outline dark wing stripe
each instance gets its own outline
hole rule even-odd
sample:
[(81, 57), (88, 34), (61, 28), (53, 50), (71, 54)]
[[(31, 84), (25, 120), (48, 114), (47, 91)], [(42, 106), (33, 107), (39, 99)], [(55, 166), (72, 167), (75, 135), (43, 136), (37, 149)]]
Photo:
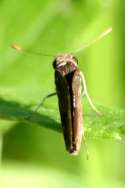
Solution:
[(65, 77), (61, 75), (62, 74), (58, 71), (55, 71), (55, 81), (56, 87), (58, 98), (59, 107), (61, 119), (62, 126), (64, 138), (65, 140), (66, 149), (70, 152), (72, 149), (72, 126), (71, 109), (71, 101), (70, 97), (69, 86)]
[(72, 117), (73, 124), (72, 122), (73, 138), (74, 147), (76, 150), (77, 153), (79, 151), (82, 139), (83, 131), (83, 119), (81, 99), (81, 78), (80, 71), (77, 69), (74, 74), (73, 76), (72, 85), (72, 86), (73, 104), (72, 102), (73, 106)]

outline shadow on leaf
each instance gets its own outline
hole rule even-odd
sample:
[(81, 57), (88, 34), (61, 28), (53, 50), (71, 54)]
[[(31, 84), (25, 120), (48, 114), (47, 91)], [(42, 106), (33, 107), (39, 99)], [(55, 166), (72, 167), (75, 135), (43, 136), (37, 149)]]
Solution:
[[(14, 122), (19, 123), (33, 124), (37, 124), (43, 127), (59, 132), (61, 132), (61, 127), (58, 122), (53, 119), (50, 117), (46, 115), (44, 115), (29, 109), (29, 106), (23, 105), (18, 102), (14, 101), (7, 101), (1, 98), (0, 99), (0, 119), (16, 121)], [(26, 118), (29, 116), (30, 116), (30, 118)]]

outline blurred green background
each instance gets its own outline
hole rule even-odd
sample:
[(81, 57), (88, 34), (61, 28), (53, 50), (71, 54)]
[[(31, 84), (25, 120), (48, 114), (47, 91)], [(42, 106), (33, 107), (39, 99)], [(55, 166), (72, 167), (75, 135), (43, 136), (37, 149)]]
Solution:
[[(43, 126), (29, 125), (16, 121), (20, 113), (24, 114), (35, 107), (45, 95), (54, 91), (54, 72), (52, 66), (53, 58), (19, 53), (10, 48), (10, 44), (15, 42), (27, 49), (50, 54), (57, 54), (61, 52), (66, 52), (77, 48), (83, 44), (89, 42), (110, 26), (113, 26), (113, 32), (109, 35), (94, 45), (84, 51), (81, 51), (77, 56), (80, 68), (84, 73), (86, 77), (89, 92), (95, 103), (106, 107), (121, 108), (125, 108), (125, 52), (125, 29), (124, 25), (125, 13), (125, 3), (121, 0), (50, 0), (17, 0), (1, 0), (0, 3), (0, 115), (4, 110), (5, 114), (0, 120), (0, 146), (3, 164), (0, 169), (0, 188), (31, 187), (35, 188), (44, 187), (64, 187), (111, 188), (121, 188), (125, 187), (125, 165), (124, 161), (125, 151), (125, 145), (124, 141), (117, 141), (109, 139), (103, 139), (99, 138), (86, 140), (91, 158), (87, 161), (84, 146), (82, 146), (79, 156), (73, 157), (66, 152), (62, 135), (58, 133), (42, 127)], [(41, 113), (46, 125), (50, 122), (53, 126), (59, 118), (57, 102), (57, 98), (53, 97), (47, 101), (44, 108)], [(15, 114), (15, 119), (9, 120), (8, 115)]]

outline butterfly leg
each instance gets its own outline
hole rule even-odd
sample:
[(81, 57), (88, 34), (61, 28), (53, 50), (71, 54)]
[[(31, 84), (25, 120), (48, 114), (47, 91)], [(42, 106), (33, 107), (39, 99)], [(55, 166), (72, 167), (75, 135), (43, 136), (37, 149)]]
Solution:
[(89, 95), (88, 94), (86, 83), (84, 75), (82, 72), (80, 72), (81, 78), (82, 94), (84, 96), (86, 96), (89, 103), (91, 107), (97, 114), (101, 115), (100, 111), (96, 108), (91, 99)]
[(45, 100), (51, 97), (56, 95), (58, 93), (54, 92), (52, 93), (51, 93), (45, 96), (41, 102), (39, 103), (34, 111), (35, 112), (37, 112), (40, 107), (44, 104)]
[[(46, 99), (56, 95), (56, 92), (53, 92), (53, 93), (46, 95), (43, 99), (36, 107), (33, 112), (36, 113), (39, 109), (44, 103)], [(27, 120), (31, 118), (32, 115), (27, 116), (25, 119), (27, 119)]]

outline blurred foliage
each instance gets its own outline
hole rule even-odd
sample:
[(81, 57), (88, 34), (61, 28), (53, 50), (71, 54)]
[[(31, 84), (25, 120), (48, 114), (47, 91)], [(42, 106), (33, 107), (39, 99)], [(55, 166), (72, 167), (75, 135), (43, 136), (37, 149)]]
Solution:
[[(104, 188), (113, 187), (122, 188), (125, 184), (125, 178), (124, 149), (125, 145), (124, 140), (116, 141), (124, 135), (125, 127), (124, 129), (125, 110), (120, 109), (125, 106), (125, 74), (124, 63), (125, 57), (124, 53), (125, 47), (125, 34), (124, 29), (125, 8), (124, 1), (102, 0), (45, 0), (41, 1), (25, 0), (20, 1), (12, 0), (0, 0), (0, 7), (0, 85), (0, 145), (1, 155), (3, 149), (3, 165), (0, 170), (0, 187), (7, 188), (20, 186), (21, 182), (23, 187), (56, 187), (81, 187)], [(15, 42), (20, 45), (25, 49), (51, 54), (56, 54), (70, 51), (95, 38), (109, 26), (113, 26), (113, 33), (86, 50), (80, 52), (77, 56), (79, 60), (79, 67), (85, 74), (90, 94), (105, 116), (99, 117), (92, 112), (86, 103), (83, 103), (85, 123), (85, 127), (87, 131), (87, 143), (90, 154), (89, 162), (85, 160), (85, 151), (81, 148), (80, 155), (76, 157), (69, 156), (65, 150), (63, 138), (57, 131), (60, 131), (60, 125), (57, 98), (48, 99), (43, 108), (40, 109), (39, 113), (34, 114), (33, 109), (41, 100), (45, 95), (54, 91), (54, 81), (52, 65), (53, 58), (17, 53), (10, 48), (10, 44)], [(31, 120), (25, 120), (24, 117), (28, 114), (32, 114)], [(57, 130), (52, 131), (48, 129)]]

